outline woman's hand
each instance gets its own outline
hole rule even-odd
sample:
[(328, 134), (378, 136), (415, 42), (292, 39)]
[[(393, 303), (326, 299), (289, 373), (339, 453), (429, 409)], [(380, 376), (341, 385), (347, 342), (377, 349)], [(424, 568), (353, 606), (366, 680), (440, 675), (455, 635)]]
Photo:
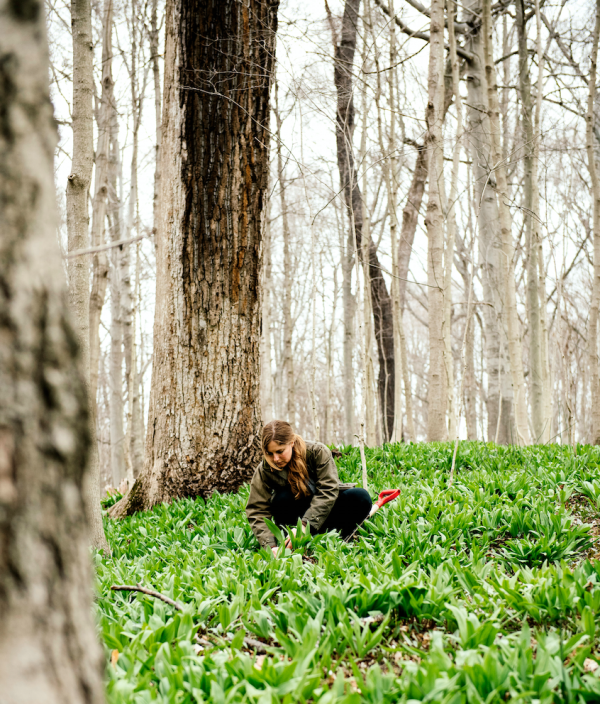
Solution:
[[(291, 537), (290, 537), (286, 540), (285, 545), (285, 547), (289, 549), (292, 549), (292, 544)], [(296, 528), (292, 528), (290, 531), (290, 532), (295, 538), (296, 534)]]
[(276, 557), (278, 552), (278, 547), (276, 546), (274, 546), (271, 548), (274, 556)]

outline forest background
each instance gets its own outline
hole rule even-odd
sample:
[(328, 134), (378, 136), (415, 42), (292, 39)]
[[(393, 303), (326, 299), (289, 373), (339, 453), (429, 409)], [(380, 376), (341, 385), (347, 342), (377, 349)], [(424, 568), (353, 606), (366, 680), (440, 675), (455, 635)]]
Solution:
[[(367, 444), (378, 444), (392, 436), (416, 440), (462, 437), (507, 442), (594, 441), (594, 343), (588, 338), (596, 317), (591, 179), (586, 161), (586, 121), (593, 7), (580, 1), (527, 6), (521, 35), (514, 6), (494, 5), (494, 53), (498, 82), (502, 163), (506, 170), (513, 254), (508, 268), (497, 223), (485, 221), (487, 189), (496, 185), (492, 149), (479, 132), (490, 133), (478, 104), (485, 104), (474, 70), (458, 56), (460, 100), (450, 100), (442, 133), (444, 176), (442, 181), (443, 243), (439, 261), (443, 267), (441, 337), (445, 399), (430, 399), (430, 349), (441, 341), (431, 334), (428, 310), (433, 303), (428, 286), (427, 185), (420, 202), (414, 179), (426, 132), (428, 43), (405, 32), (428, 34), (429, 21), (418, 2), (388, 5), (370, 0), (361, 5), (356, 28), (356, 53), (352, 75), (356, 117), (351, 141), (364, 211), (362, 228), (372, 239), (386, 290), (399, 304), (405, 361), (395, 361), (401, 379), (397, 426), (388, 428), (390, 395), (380, 391), (388, 370), (377, 341), (388, 333), (373, 323), (373, 291), (356, 261), (336, 157), (336, 102), (334, 37), (338, 42), (345, 10), (343, 3), (287, 2), (279, 9), (276, 75), (272, 93), (269, 193), (263, 249), (262, 417), (288, 417), (301, 434), (335, 444), (355, 442), (363, 422)], [(109, 184), (104, 238), (108, 241), (140, 239), (105, 252), (109, 282), (99, 324), (97, 434), (103, 485), (119, 485), (128, 473), (135, 478), (141, 466), (151, 372), (155, 283), (155, 187), (162, 85), (163, 6), (135, 1), (93, 3), (96, 155), (103, 135), (103, 110), (109, 110)], [(63, 242), (66, 251), (65, 185), (71, 165), (72, 56), (69, 8), (57, 0), (48, 3), (53, 99), (61, 128), (55, 175), (63, 213)], [(510, 360), (508, 279), (514, 282), (517, 340), (522, 356), (521, 387)], [(515, 389), (525, 407), (525, 422), (515, 423)], [(444, 405), (442, 423), (431, 421), (431, 404)], [(420, 209), (415, 223), (409, 222), (411, 205)], [(110, 74), (112, 84), (107, 101), (103, 88)], [(458, 7), (458, 31), (467, 9)], [(594, 125), (594, 154), (600, 132)]]

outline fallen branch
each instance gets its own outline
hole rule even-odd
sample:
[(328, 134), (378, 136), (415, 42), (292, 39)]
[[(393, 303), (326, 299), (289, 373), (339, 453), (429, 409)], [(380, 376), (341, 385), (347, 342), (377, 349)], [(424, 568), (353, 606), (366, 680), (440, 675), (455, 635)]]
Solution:
[(149, 589), (142, 586), (138, 583), (137, 585), (112, 585), (110, 590), (117, 591), (135, 591), (140, 592), (158, 599), (172, 606), (178, 611), (182, 611), (183, 609), (182, 605), (170, 598), (154, 590)]
[[(268, 652), (264, 643), (253, 638), (245, 637), (243, 642), (246, 647), (255, 649), (258, 654), (267, 654)], [(203, 637), (196, 634), (195, 639), (198, 644), (203, 647), (208, 646), (215, 647), (215, 644), (206, 638)], [(230, 641), (234, 638), (228, 634), (224, 639)]]

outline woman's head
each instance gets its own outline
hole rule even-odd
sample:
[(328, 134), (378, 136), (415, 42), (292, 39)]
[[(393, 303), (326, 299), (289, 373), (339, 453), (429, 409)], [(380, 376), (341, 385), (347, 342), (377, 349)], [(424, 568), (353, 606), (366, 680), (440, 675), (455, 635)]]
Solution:
[(306, 466), (306, 446), (303, 439), (295, 434), (290, 424), (285, 421), (275, 420), (264, 425), (262, 433), (262, 447), (264, 456), (268, 464), (276, 470), (288, 469), (288, 480), (296, 498), (309, 495), (308, 484), (308, 474)]

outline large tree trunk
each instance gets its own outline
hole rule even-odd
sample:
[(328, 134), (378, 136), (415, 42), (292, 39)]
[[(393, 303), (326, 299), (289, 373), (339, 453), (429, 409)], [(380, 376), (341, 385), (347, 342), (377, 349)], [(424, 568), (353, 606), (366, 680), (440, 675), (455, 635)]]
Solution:
[[(89, 235), (88, 198), (93, 162), (93, 112), (92, 107), (93, 85), (91, 11), (89, 0), (71, 0), (73, 50), (73, 160), (67, 186), (67, 224), (69, 252), (89, 248)], [(89, 342), (90, 270), (88, 256), (69, 257), (68, 269), (69, 283), (69, 297), (80, 345), (86, 383), (90, 384), (90, 349)], [(104, 534), (100, 502), (100, 480), (95, 421), (89, 426), (93, 441), (90, 453), (90, 469), (86, 482), (88, 518), (90, 524), (92, 545), (108, 552), (109, 548)], [(95, 403), (87, 388), (91, 418), (95, 420)]]
[[(48, 84), (49, 71), (44, 6), (41, 0), (23, 3), (0, 0), (0, 63), (4, 67), (0, 103), (3, 119), (0, 134), (0, 281), (0, 528), (0, 699), (10, 704), (99, 704), (103, 703), (102, 658), (92, 614), (92, 591), (85, 500), (91, 438), (84, 366), (78, 340), (82, 334), (72, 328), (58, 244), (53, 159), (56, 137)], [(78, 33), (81, 15), (75, 15), (74, 35)]]
[[(261, 233), (268, 172), (269, 92), (273, 68), (278, 3), (252, 0), (244, 4), (231, 0), (198, 0), (194, 2), (168, 1), (166, 11), (165, 84), (161, 165), (161, 216), (158, 234), (156, 314), (154, 332), (155, 350), (144, 470), (127, 497), (117, 505), (112, 515), (129, 514), (175, 498), (235, 490), (250, 478), (260, 457), (260, 297), (259, 293)], [(213, 76), (219, 75), (218, 92), (214, 89)]]
[[(483, 311), (485, 356), (488, 385), (486, 401), (487, 421), (487, 440), (508, 444), (514, 440), (512, 398), (512, 385), (508, 382), (511, 373), (506, 363), (507, 343), (502, 323), (503, 308), (505, 301), (502, 274), (502, 246), (497, 203), (491, 171), (492, 153), (488, 112), (487, 82), (485, 74), (482, 38), (479, 24), (476, 20), (467, 47), (475, 58), (470, 62), (467, 80), (469, 129), (467, 135), (471, 157), (473, 162), (474, 192), (478, 229), (479, 259), (484, 301)], [(476, 16), (481, 12), (480, 3), (476, 0), (468, 5)]]
[[(352, 70), (356, 45), (358, 14), (360, 0), (346, 0), (342, 23), (341, 41), (335, 48), (335, 58), (334, 79), (337, 95), (336, 136), (338, 168), (349, 219), (355, 237), (357, 254), (362, 257), (363, 197), (357, 180), (352, 143), (354, 128), (354, 108)], [(367, 244), (371, 298), (379, 365), (378, 391), (383, 423), (383, 439), (388, 441), (394, 422), (394, 369), (393, 320), (391, 299), (382, 272), (375, 243), (369, 238)]]

